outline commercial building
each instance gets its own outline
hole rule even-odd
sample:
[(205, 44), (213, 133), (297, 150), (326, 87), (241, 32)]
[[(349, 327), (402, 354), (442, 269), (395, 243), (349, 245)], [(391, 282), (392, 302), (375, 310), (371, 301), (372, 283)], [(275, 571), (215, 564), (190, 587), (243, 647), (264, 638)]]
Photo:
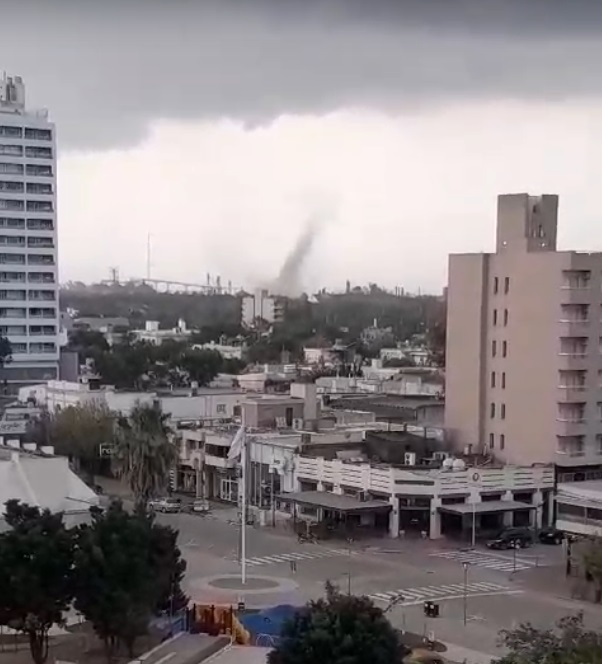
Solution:
[(242, 298), (242, 322), (245, 327), (255, 327), (258, 321), (264, 321), (268, 324), (271, 325), (282, 321), (284, 316), (284, 300), (276, 296), (271, 296), (267, 290), (263, 289), (258, 289), (251, 295), (247, 295)]
[(552, 195), (511, 194), (498, 197), (496, 243), (496, 253), (450, 255), (449, 263), (447, 322), (445, 426), (455, 445), (489, 453), (499, 460), (514, 464), (552, 462), (568, 470), (602, 463), (602, 254), (557, 250), (557, 224), (558, 196)]
[(2, 368), (1, 376), (9, 386), (58, 378), (59, 363), (59, 327), (56, 208), (56, 150), (54, 125), (49, 121), (47, 111), (30, 111), (26, 109), (24, 85), (20, 77), (8, 77), (4, 75), (0, 80), (0, 335), (8, 338), (12, 348), (12, 361)]

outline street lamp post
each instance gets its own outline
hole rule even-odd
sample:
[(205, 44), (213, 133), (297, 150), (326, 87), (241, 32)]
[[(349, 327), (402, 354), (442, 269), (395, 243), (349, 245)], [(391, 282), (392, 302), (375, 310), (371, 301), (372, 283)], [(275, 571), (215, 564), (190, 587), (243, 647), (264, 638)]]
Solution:
[(465, 562), (463, 564), (463, 622), (465, 626), (467, 623), (467, 585), (468, 569), (469, 563)]

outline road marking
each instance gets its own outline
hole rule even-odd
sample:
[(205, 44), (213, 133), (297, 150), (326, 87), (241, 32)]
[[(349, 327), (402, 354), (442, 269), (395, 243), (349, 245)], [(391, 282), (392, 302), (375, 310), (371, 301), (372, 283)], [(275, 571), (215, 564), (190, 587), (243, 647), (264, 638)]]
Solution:
[(516, 559), (503, 556), (499, 554), (492, 554), (484, 552), (472, 551), (451, 550), (449, 551), (441, 551), (429, 554), (432, 557), (436, 557), (468, 564), (484, 568), (510, 572), (529, 569), (537, 565), (537, 560), (531, 561), (517, 557)]
[[(444, 601), (464, 598), (464, 584), (449, 584), (450, 585), (414, 587), (416, 588), (402, 588), (397, 590), (374, 593), (368, 596), (374, 601), (389, 603), (401, 595), (404, 599), (396, 605), (401, 606), (410, 606), (417, 605), (429, 600)], [(501, 595), (519, 594), (523, 591), (497, 584), (481, 582), (475, 582), (466, 584), (466, 595), (471, 597)]]
[(338, 556), (344, 556), (355, 555), (355, 552), (349, 552), (349, 550), (329, 548), (316, 548), (310, 551), (302, 551), (253, 557), (247, 558), (247, 564), (253, 566), (259, 566), (271, 564), (276, 564), (289, 563), (293, 561), (320, 559)]

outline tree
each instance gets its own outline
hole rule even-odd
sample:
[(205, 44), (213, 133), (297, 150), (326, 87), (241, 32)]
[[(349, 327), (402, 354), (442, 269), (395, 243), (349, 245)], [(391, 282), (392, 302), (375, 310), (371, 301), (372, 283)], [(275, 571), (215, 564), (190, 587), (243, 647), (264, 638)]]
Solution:
[(181, 586), (186, 568), (186, 561), (182, 559), (180, 550), (177, 544), (178, 532), (171, 527), (153, 523), (151, 530), (151, 562), (154, 567), (156, 574), (154, 582), (158, 589), (158, 597), (155, 607), (155, 611), (167, 611), (172, 615), (186, 607), (188, 603), (188, 598), (184, 593)]
[(541, 630), (534, 627), (529, 623), (522, 624), (515, 630), (501, 630), (500, 635), (500, 643), (510, 652), (499, 660), (498, 664), (598, 664), (602, 659), (602, 635), (594, 631), (586, 630), (583, 623), (583, 613), (567, 616), (558, 621), (553, 629)]
[(87, 403), (82, 405), (69, 406), (51, 415), (42, 415), (35, 435), (48, 437), (48, 443), (54, 446), (58, 454), (67, 456), (75, 463), (76, 469), (92, 481), (100, 466), (100, 448), (102, 444), (112, 444), (114, 440), (115, 417), (105, 404)]
[(9, 339), (3, 336), (0, 336), (0, 368), (3, 368), (7, 364), (12, 361), (12, 347)]
[(134, 496), (137, 508), (145, 510), (149, 500), (163, 492), (168, 484), (169, 472), (177, 460), (176, 446), (169, 441), (166, 420), (167, 416), (154, 406), (139, 404), (133, 408), (129, 418), (120, 418), (117, 425), (115, 454), (114, 459), (118, 473), (128, 484)]
[[(168, 532), (175, 534), (171, 529), (154, 526), (151, 518), (139, 512), (132, 514), (125, 511), (121, 503), (116, 501), (104, 512), (97, 508), (91, 508), (92, 524), (81, 526), (76, 534), (75, 575), (75, 606), (91, 623), (98, 637), (103, 641), (108, 662), (112, 662), (121, 641), (126, 646), (129, 656), (133, 658), (136, 639), (146, 633), (152, 616), (166, 592), (166, 585), (175, 573), (173, 565), (181, 566), (178, 549), (174, 551), (175, 541)], [(160, 565), (169, 565), (164, 570)]]
[(65, 528), (62, 513), (53, 514), (47, 510), (40, 511), (38, 507), (32, 507), (10, 499), (6, 504), (5, 520), (12, 530), (0, 534), (0, 623), (22, 632), (28, 636), (31, 655), (35, 664), (43, 664), (48, 658), (48, 631), (54, 624), (63, 624), (63, 613), (69, 609), (73, 595), (73, 534)]
[(336, 587), (326, 584), (326, 598), (309, 602), (284, 628), (280, 643), (268, 656), (269, 664), (354, 664), (392, 664), (401, 660), (405, 653), (397, 634), (381, 610), (366, 597), (341, 595)]
[(195, 381), (202, 386), (207, 385), (213, 380), (220, 370), (223, 363), (223, 359), (220, 354), (215, 351), (207, 350), (193, 350), (191, 349), (184, 352), (179, 360), (179, 367), (187, 373), (190, 381)]
[(595, 602), (599, 604), (602, 600), (602, 538), (594, 537), (587, 542), (583, 551), (582, 556), (586, 577), (592, 580), (595, 585)]

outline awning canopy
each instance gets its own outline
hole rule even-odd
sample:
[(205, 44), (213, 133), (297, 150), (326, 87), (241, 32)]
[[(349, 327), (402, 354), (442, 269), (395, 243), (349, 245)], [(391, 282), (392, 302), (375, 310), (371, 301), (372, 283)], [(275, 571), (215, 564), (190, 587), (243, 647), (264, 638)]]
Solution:
[(371, 500), (361, 501), (357, 498), (350, 496), (323, 491), (308, 491), (303, 492), (280, 494), (278, 497), (279, 500), (301, 505), (322, 508), (348, 514), (352, 513), (382, 511), (388, 511), (392, 508), (388, 502), (377, 500)]
[(474, 513), (478, 514), (499, 513), (528, 509), (532, 510), (537, 508), (532, 504), (516, 501), (507, 501), (499, 500), (497, 501), (487, 501), (475, 503), (464, 503), (445, 505), (439, 506), (438, 510), (441, 512), (459, 515), (470, 514)]

